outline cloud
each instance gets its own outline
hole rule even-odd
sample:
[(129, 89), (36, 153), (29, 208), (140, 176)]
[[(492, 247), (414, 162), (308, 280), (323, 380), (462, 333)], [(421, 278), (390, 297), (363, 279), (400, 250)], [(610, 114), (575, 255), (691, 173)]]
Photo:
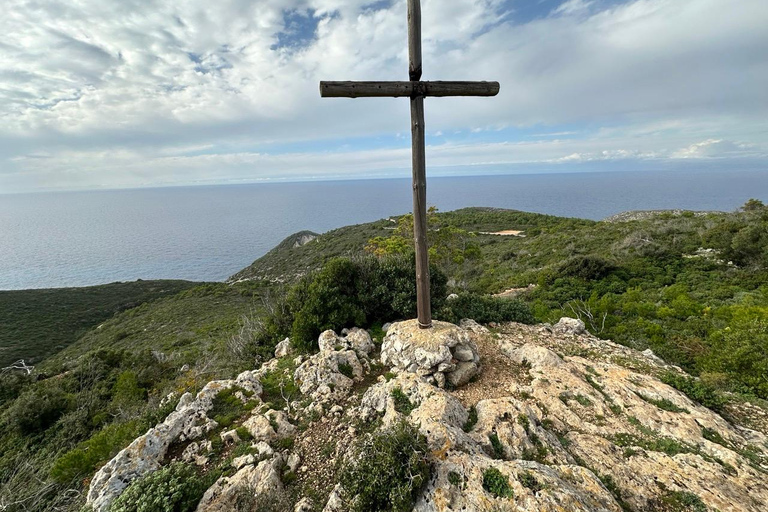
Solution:
[[(408, 132), (408, 102), (402, 99), (320, 100), (316, 87), (319, 80), (403, 80), (407, 75), (405, 0), (239, 0), (170, 2), (129, 0), (11, 0), (1, 21), (0, 62), (0, 191), (140, 185), (338, 175), (343, 170), (358, 175), (407, 166), (408, 141), (394, 136)], [(489, 162), (549, 162), (579, 154), (582, 161), (622, 161), (627, 159), (762, 156), (767, 143), (763, 120), (768, 116), (768, 71), (763, 62), (768, 50), (768, 13), (762, 0), (666, 0), (542, 2), (523, 19), (515, 16), (523, 4), (501, 0), (423, 0), (425, 79), (499, 79), (502, 91), (497, 98), (440, 98), (427, 100), (427, 128), (451, 146), (430, 149), (430, 162), (438, 162), (450, 152), (466, 165), (485, 165)], [(568, 142), (533, 143), (529, 139), (567, 136)], [(746, 146), (741, 149), (713, 143), (732, 140)], [(343, 162), (334, 148), (347, 147)], [(35, 155), (47, 154), (44, 167)]]
[(765, 156), (764, 152), (761, 156), (757, 147), (752, 144), (739, 143), (731, 141), (719, 139), (710, 139), (708, 140), (696, 143), (675, 152), (670, 156), (673, 158), (680, 158), (684, 159), (693, 158), (715, 158)]

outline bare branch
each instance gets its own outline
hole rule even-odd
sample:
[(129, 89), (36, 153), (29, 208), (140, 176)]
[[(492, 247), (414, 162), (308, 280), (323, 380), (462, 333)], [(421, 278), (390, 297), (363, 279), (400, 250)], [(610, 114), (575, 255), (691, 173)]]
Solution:
[(20, 360), (13, 363), (9, 366), (0, 369), (0, 371), (5, 372), (16, 371), (16, 370), (25, 372), (27, 376), (31, 374), (35, 367), (31, 365), (26, 364), (24, 360)]

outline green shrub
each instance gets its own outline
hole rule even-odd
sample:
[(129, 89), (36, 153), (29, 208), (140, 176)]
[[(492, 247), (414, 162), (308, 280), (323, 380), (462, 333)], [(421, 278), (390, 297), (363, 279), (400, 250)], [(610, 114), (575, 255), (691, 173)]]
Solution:
[(114, 501), (109, 510), (111, 512), (193, 512), (209, 485), (211, 478), (204, 478), (198, 475), (190, 466), (180, 463), (173, 463), (159, 470), (144, 476), (135, 481)]
[[(383, 324), (397, 318), (413, 318), (416, 314), (416, 289), (414, 285), (415, 259), (412, 254), (391, 256), (380, 258), (369, 256), (354, 259), (336, 258), (329, 261), (318, 271), (308, 275), (292, 286), (284, 297), (273, 300), (268, 313), (260, 324), (262, 329), (257, 337), (258, 344), (272, 348), (280, 338), (290, 335), (294, 347), (303, 351), (317, 350), (317, 338), (321, 332), (330, 329), (337, 331), (350, 326), (366, 327)], [(433, 310), (438, 310), (442, 306), (446, 292), (447, 277), (438, 269), (430, 265), (430, 284)]]
[(225, 428), (230, 426), (241, 416), (248, 410), (248, 405), (243, 403), (235, 394), (239, 392), (248, 394), (242, 388), (234, 387), (222, 390), (214, 397), (211, 410), (208, 413), (209, 417)]
[(341, 374), (351, 379), (355, 378), (354, 377), (354, 374), (353, 369), (351, 365), (345, 362), (342, 362), (338, 364), (338, 369)]
[(493, 454), (494, 458), (499, 459), (504, 459), (505, 452), (502, 444), (497, 434), (493, 433), (488, 436), (491, 446), (493, 450)]
[(137, 420), (126, 423), (109, 425), (75, 448), (65, 453), (54, 462), (50, 474), (55, 481), (64, 484), (72, 483), (75, 479), (84, 477), (93, 473), (97, 467), (105, 462), (115, 455), (132, 440), (139, 435), (142, 427)]
[(112, 393), (114, 402), (121, 405), (128, 405), (146, 400), (147, 391), (139, 385), (137, 374), (129, 370), (121, 373), (116, 380)]
[(391, 390), (391, 395), (394, 402), (394, 407), (396, 411), (406, 416), (410, 414), (415, 407), (406, 394), (402, 390), (402, 389), (398, 387)]
[(656, 399), (645, 395), (641, 393), (636, 393), (638, 397), (647, 402), (663, 410), (671, 412), (680, 413), (691, 413), (686, 409), (682, 408), (678, 406), (666, 398)]
[(535, 493), (539, 491), (543, 488), (541, 484), (530, 471), (526, 471), (518, 474), (518, 479), (522, 485), (530, 490)]
[(721, 392), (714, 387), (700, 380), (675, 373), (667, 372), (661, 376), (661, 380), (666, 384), (671, 386), (685, 394), (690, 399), (704, 406), (717, 411), (721, 410), (727, 401)]
[[(700, 363), (703, 369), (709, 371), (727, 374), (732, 381), (734, 387), (737, 391), (754, 394), (762, 398), (768, 398), (768, 321), (763, 317), (750, 317), (748, 312), (744, 312), (745, 319), (740, 319), (724, 329), (713, 333), (710, 343), (713, 348), (712, 353)], [(755, 315), (760, 314), (765, 315), (767, 308), (755, 308)]]
[(464, 432), (470, 432), (474, 427), (477, 423), (478, 419), (477, 411), (475, 406), (471, 406), (468, 411), (468, 418), (463, 427)]
[(339, 480), (345, 493), (351, 501), (350, 511), (359, 512), (375, 512), (380, 511), (407, 512), (411, 510), (420, 490), (430, 477), (430, 466), (428, 462), (429, 449), (426, 440), (417, 429), (406, 422), (402, 420), (389, 430), (376, 432), (365, 436), (356, 442), (341, 469)]
[(588, 280), (598, 280), (604, 278), (614, 270), (614, 266), (599, 256), (593, 255), (575, 256), (565, 261), (558, 269), (558, 275), (565, 277), (573, 277)]
[(529, 324), (535, 323), (535, 319), (529, 306), (521, 301), (514, 299), (509, 299), (466, 293), (461, 293), (457, 298), (446, 302), (445, 306), (434, 316), (441, 320), (456, 323), (465, 318), (469, 318), (481, 323), (514, 321)]
[(304, 286), (298, 285), (289, 296), (289, 302), (297, 305), (293, 322), (291, 336), (292, 344), (300, 350), (311, 351), (317, 348), (317, 338), (320, 333), (328, 329), (340, 330), (345, 327), (364, 325), (366, 316), (357, 300), (358, 270), (350, 260), (338, 258), (330, 261)]
[(58, 387), (52, 386), (35, 386), (28, 389), (18, 397), (6, 411), (5, 418), (8, 424), (24, 435), (32, 435), (43, 431), (47, 429), (73, 407), (73, 397)]
[(293, 378), (293, 374), (296, 365), (291, 357), (287, 357), (279, 359), (275, 370), (267, 373), (261, 378), (262, 390), (261, 397), (265, 404), (269, 405), (272, 409), (282, 409), (285, 405), (285, 401), (284, 397), (291, 399), (299, 394), (300, 390)]
[(504, 498), (512, 498), (514, 494), (508, 478), (496, 468), (490, 467), (483, 472), (483, 488), (488, 492), (497, 497)]

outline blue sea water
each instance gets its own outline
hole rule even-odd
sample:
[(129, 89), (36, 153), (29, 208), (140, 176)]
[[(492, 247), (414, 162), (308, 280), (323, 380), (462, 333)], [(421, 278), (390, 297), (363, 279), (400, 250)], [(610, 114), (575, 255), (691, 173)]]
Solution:
[[(118, 281), (165, 278), (197, 280), (223, 280), (261, 256), (287, 236), (303, 229), (321, 232), (346, 225), (371, 221), (411, 211), (411, 185), (408, 179), (383, 180), (329, 181), (6, 195), (0, 195), (0, 289), (44, 288), (91, 285)], [(768, 200), (768, 172), (756, 170), (722, 171), (686, 171), (595, 172), (434, 178), (428, 179), (428, 202), (444, 211), (470, 206), (490, 206), (568, 216), (598, 219), (627, 210), (676, 208), (733, 211), (751, 197)]]

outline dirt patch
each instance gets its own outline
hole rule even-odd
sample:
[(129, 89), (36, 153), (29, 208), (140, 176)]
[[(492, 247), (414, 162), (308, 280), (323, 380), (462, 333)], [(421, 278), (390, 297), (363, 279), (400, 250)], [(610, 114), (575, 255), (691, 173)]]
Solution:
[(490, 232), (479, 232), (479, 234), (487, 235), (506, 236), (514, 236), (525, 237), (524, 232), (520, 230), (500, 230), (502, 231)]
[(512, 361), (500, 351), (496, 334), (489, 333), (473, 335), (473, 339), (477, 345), (481, 366), (481, 372), (466, 385), (451, 392), (466, 408), (476, 405), (480, 400), (507, 397), (521, 385), (527, 385), (531, 380), (527, 368)]

